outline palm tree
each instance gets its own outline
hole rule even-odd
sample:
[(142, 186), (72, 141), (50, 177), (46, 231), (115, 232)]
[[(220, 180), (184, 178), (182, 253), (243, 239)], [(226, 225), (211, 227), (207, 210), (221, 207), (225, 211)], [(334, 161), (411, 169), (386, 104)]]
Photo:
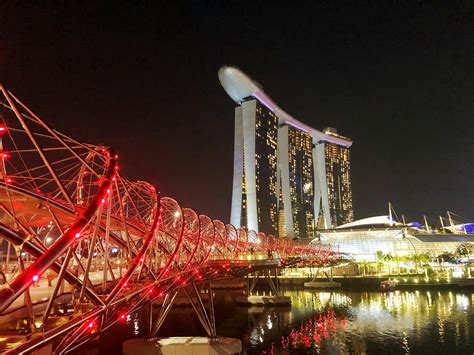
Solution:
[(365, 261), (362, 261), (358, 264), (359, 268), (359, 274), (361, 269), (362, 271), (362, 276), (365, 276), (368, 268), (370, 264), (369, 262), (364, 260)]
[(390, 253), (386, 253), (388, 254), (384, 254), (382, 258), (384, 262), (386, 262), (388, 263), (389, 275), (392, 273), (391, 266), (391, 262), (392, 262), (394, 258), (392, 254)]

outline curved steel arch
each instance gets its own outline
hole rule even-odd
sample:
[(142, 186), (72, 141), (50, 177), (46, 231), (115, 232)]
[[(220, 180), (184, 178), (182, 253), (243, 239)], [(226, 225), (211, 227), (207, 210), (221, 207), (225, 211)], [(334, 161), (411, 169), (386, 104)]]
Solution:
[[(253, 252), (260, 252), (259, 259), (268, 252), (268, 267), (275, 267), (277, 258), (282, 265), (305, 262), (328, 263), (333, 260), (334, 253), (319, 246), (280, 238), (235, 227), (199, 214), (190, 208), (183, 208), (173, 198), (161, 197), (156, 187), (147, 182), (126, 180), (118, 172), (118, 156), (108, 147), (83, 143), (50, 128), (10, 92), (0, 85), (0, 200), (0, 236), (15, 250), (21, 247), (23, 251), (8, 257), (20, 264), (20, 271), (7, 272), (10, 279), (9, 287), (0, 291), (0, 316), (11, 309), (14, 302), (21, 304), (21, 296), (30, 301), (25, 307), (32, 309), (30, 292), (45, 274), (56, 277), (55, 287), (41, 318), (46, 320), (56, 299), (58, 288), (62, 283), (71, 285), (70, 292), (80, 304), (84, 296), (94, 304), (90, 310), (50, 329), (43, 325), (41, 336), (34, 336), (12, 351), (16, 353), (34, 350), (55, 339), (55, 351), (60, 352), (76, 347), (120, 320), (122, 316), (165, 294), (174, 292), (190, 283), (240, 276), (251, 271)], [(265, 267), (265, 262), (259, 261), (259, 267)]]

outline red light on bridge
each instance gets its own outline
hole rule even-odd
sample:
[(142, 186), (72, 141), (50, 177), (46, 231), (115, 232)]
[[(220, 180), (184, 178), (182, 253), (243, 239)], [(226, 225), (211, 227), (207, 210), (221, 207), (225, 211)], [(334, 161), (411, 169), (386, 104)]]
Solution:
[(7, 184), (11, 184), (13, 181), (13, 179), (12, 178), (8, 178), (8, 176), (5, 180), (5, 181)]
[(38, 275), (33, 275), (32, 279), (34, 283), (35, 282), (38, 281), (39, 277)]
[(149, 293), (153, 293), (154, 289), (152, 288), (150, 288), (149, 291)]
[(160, 291), (159, 296), (162, 297), (163, 295), (162, 291), (161, 293)]
[(81, 237), (80, 233), (76, 233), (75, 236), (76, 240), (77, 239)]
[(124, 321), (126, 320), (127, 316), (127, 314), (123, 313), (125, 314), (121, 314), (119, 318), (119, 320)]
[(0, 134), (6, 133), (7, 129), (5, 125), (0, 125)]

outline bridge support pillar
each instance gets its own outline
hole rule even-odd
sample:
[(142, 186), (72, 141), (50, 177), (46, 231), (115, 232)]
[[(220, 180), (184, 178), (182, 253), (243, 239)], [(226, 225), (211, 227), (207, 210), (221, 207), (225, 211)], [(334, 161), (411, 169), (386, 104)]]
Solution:
[[(236, 297), (236, 301), (238, 304), (247, 305), (270, 306), (286, 306), (291, 305), (291, 298), (287, 296), (282, 295), (279, 281), (277, 275), (279, 270), (275, 269), (273, 274), (272, 270), (266, 269), (254, 273), (252, 278), (247, 277), (247, 295)], [(263, 277), (266, 281), (270, 289), (270, 295), (254, 295), (253, 293), (258, 280)]]

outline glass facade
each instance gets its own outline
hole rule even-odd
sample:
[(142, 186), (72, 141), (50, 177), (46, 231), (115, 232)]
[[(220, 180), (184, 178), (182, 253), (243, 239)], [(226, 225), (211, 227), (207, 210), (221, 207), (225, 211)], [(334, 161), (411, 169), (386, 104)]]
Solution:
[(244, 155), (245, 157), (244, 149), (242, 152), (243, 157), (242, 159), (243, 163), (242, 178), (242, 202), (241, 207), (240, 222), (240, 226), (247, 226), (248, 224), (248, 217), (246, 193), (247, 193), (246, 186), (245, 164), (245, 160)]
[(357, 261), (376, 261), (381, 259), (384, 255), (401, 256), (417, 254), (426, 254), (432, 257), (436, 257), (441, 254), (446, 253), (454, 253), (456, 250), (464, 241), (457, 238), (447, 238), (431, 235), (426, 238), (419, 237), (415, 234), (404, 233), (403, 229), (375, 229), (363, 230), (331, 231), (321, 232), (321, 241), (325, 244), (327, 243), (339, 252), (351, 255)]
[[(278, 235), (279, 231), (278, 195), (277, 174), (277, 150), (278, 118), (272, 111), (255, 99), (251, 99), (247, 101), (255, 101), (255, 135), (249, 138), (255, 140), (254, 150), (255, 166), (255, 193), (258, 230), (273, 235)], [(249, 201), (247, 188), (249, 175), (246, 171), (251, 167), (245, 166), (245, 159), (244, 157), (244, 162), (242, 184), (242, 199), (240, 219), (241, 225), (248, 227), (249, 215), (249, 210), (248, 205)], [(244, 145), (243, 155), (245, 158), (245, 146)]]
[(290, 196), (292, 216), (293, 220), (294, 236), (297, 238), (312, 238), (314, 226), (314, 200), (313, 167), (312, 146), (313, 148), (312, 138), (309, 134), (292, 126), (288, 126), (288, 145)]
[(325, 163), (327, 184), (330, 215), (332, 227), (352, 222), (354, 217), (353, 213), (352, 196), (350, 177), (350, 153), (348, 148), (325, 142), (324, 141), (325, 157)]
[[(279, 126), (279, 117), (263, 103), (251, 96), (240, 102), (240, 107), (236, 109), (236, 139), (232, 210), (231, 219), (233, 224), (269, 234), (291, 238), (314, 238), (315, 228), (325, 227), (329, 228), (351, 222), (353, 218), (352, 197), (350, 181), (350, 160), (349, 151), (347, 147), (321, 140), (314, 145), (316, 137), (310, 132), (290, 122)], [(333, 131), (326, 133), (348, 141), (347, 138), (338, 135)]]
[(277, 170), (277, 149), (278, 119), (276, 115), (257, 100), (255, 123), (255, 161), (257, 214), (259, 230), (269, 234), (277, 235), (278, 231), (278, 211), (277, 207), (278, 199)]

